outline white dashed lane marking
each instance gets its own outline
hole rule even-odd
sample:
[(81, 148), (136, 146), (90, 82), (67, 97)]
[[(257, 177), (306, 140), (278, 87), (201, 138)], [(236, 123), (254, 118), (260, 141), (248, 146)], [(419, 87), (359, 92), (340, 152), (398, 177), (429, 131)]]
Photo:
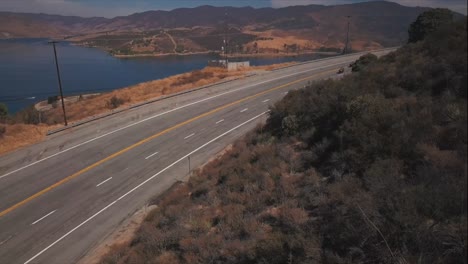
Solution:
[(95, 186), (98, 187), (103, 184), (107, 182), (113, 178), (111, 177), (107, 179), (100, 183)]
[(150, 155), (145, 158), (146, 160), (158, 154), (160, 152), (156, 152)]
[(187, 139), (195, 135), (195, 133), (192, 133), (192, 134), (185, 137), (184, 139)]
[(30, 225), (34, 225), (41, 221), (47, 217), (51, 215), (57, 211), (55, 210), (51, 212), (37, 220)]

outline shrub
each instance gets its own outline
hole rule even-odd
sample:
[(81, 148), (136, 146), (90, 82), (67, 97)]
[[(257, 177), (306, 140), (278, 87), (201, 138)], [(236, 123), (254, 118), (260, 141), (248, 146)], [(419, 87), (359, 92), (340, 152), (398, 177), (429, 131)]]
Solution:
[(15, 117), (16, 121), (21, 123), (28, 124), (39, 124), (41, 120), (41, 116), (40, 118), (41, 113), (33, 106), (31, 106), (27, 108), (16, 113)]
[(8, 115), (8, 108), (5, 104), (1, 103), (0, 104), (0, 122), (3, 122), (6, 118)]
[(411, 23), (409, 30), (408, 29), (409, 37), (408, 42), (410, 43), (420, 41), (424, 39), (427, 35), (435, 31), (442, 26), (450, 23), (453, 19), (453, 12), (447, 9), (437, 8), (425, 12), (418, 16), (415, 22)]
[(120, 106), (125, 103), (125, 100), (114, 95), (115, 96), (112, 96), (110, 100), (106, 102), (106, 107), (110, 109), (114, 109), (119, 107)]
[(49, 98), (48, 96), (48, 100), (47, 103), (49, 104), (53, 104), (57, 102), (58, 100), (58, 96), (50, 96)]
[(119, 261), (128, 251), (126, 250), (127, 246), (128, 245), (122, 244), (118, 244), (120, 245), (113, 245), (109, 250), (102, 258), (99, 262), (99, 264), (115, 264), (119, 263)]
[(350, 65), (352, 69), (353, 72), (357, 72), (361, 71), (372, 63), (377, 61), (378, 60), (377, 56), (371, 53), (369, 53), (362, 56), (356, 61)]

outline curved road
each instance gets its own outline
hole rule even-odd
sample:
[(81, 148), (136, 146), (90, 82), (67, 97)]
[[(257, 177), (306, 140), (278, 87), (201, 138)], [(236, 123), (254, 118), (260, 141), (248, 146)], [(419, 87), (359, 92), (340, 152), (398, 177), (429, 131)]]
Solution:
[[(189, 170), (202, 164), (234, 140), (266, 119), (269, 106), (287, 94), (288, 90), (300, 88), (310, 81), (336, 76), (337, 69), (357, 59), (362, 53), (304, 63), (291, 67), (263, 73), (170, 98), (121, 113), (49, 136), (46, 141), (0, 157), (0, 263), (75, 263), (112, 231), (125, 219), (144, 206), (152, 197), (165, 191), (176, 181), (187, 177)], [(380, 55), (388, 53), (389, 49), (375, 52)]]

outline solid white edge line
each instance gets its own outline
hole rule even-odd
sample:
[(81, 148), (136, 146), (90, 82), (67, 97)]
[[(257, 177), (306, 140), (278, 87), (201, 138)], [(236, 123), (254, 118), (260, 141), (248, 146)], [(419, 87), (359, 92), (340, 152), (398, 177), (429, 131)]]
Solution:
[(112, 179), (112, 177), (109, 178), (96, 185), (96, 187), (98, 187)]
[(51, 215), (57, 211), (58, 210), (55, 210), (51, 212), (37, 220), (30, 225), (35, 225), (37, 223), (41, 221), (47, 217)]
[(12, 238), (13, 238), (13, 235), (10, 235), (8, 238), (0, 242), (0, 246), (7, 242)]
[(156, 152), (150, 155), (145, 158), (146, 160), (158, 154), (160, 152)]
[(241, 109), (240, 113), (246, 112), (248, 109), (249, 108), (246, 108), (242, 110)]
[(184, 138), (185, 139), (187, 139), (195, 135), (195, 133), (193, 133), (189, 135)]
[(204, 144), (191, 152), (187, 154), (168, 166), (152, 176), (141, 183), (102, 209), (68, 232), (51, 244), (35, 255), (23, 264), (28, 264), (49, 249), (55, 245), (75, 231), (82, 226), (93, 219), (100, 214), (112, 206), (118, 201), (124, 198), (151, 180), (158, 176), (162, 173), (171, 168), (178, 163), (184, 160), (188, 157), (193, 154), (222, 137), (243, 126), (264, 115), (270, 111), (268, 110), (252, 118), (229, 130), (220, 135)]
[[(0, 175), (0, 179), (27, 168), (54, 157), (79, 147), (120, 131), (139, 124), (172, 112), (194, 105), (199, 103), (219, 97), (224, 95), (243, 90), (259, 85), (267, 83), (297, 75), (308, 72), (322, 69), (344, 64), (350, 61), (354, 61), (349, 59), (344, 62), (337, 63), (328, 65), (305, 70), (291, 74), (285, 75), (281, 77), (275, 78), (260, 82), (249, 85), (239, 88), (235, 89), (209, 97), (166, 111), (144, 119), (112, 131), (79, 144), (64, 150), (56, 153), (27, 165), (13, 171), (7, 173), (1, 176)], [(329, 60), (340, 59), (335, 57)], [(356, 57), (360, 57), (357, 54)]]
[(218, 121), (214, 124), (218, 124), (224, 122), (224, 119), (222, 119)]

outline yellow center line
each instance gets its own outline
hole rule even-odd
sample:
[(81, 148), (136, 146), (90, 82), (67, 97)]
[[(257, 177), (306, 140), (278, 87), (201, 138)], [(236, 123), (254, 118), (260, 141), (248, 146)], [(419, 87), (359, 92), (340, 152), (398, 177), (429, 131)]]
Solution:
[(214, 109), (180, 123), (155, 134), (123, 149), (69, 176), (36, 193), (29, 197), (0, 212), (0, 217), (1, 217), (11, 212), (33, 200), (68, 182), (82, 174), (83, 174), (102, 164), (115, 158), (137, 147), (163, 135), (185, 125), (230, 107), (241, 103), (251, 99), (259, 97), (270, 92), (284, 88), (303, 81), (317, 77), (317, 75), (323, 75), (337, 70), (333, 69), (328, 71), (322, 72), (318, 74), (304, 78), (279, 86), (261, 92), (227, 104)]

